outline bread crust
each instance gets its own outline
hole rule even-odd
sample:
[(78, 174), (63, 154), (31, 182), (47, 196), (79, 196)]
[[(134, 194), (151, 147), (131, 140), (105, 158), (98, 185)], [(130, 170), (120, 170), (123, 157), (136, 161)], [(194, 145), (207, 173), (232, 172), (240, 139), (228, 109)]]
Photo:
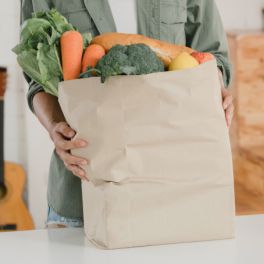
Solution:
[(166, 68), (170, 63), (178, 54), (182, 52), (186, 52), (190, 54), (196, 50), (194, 50), (185, 46), (177, 45), (162, 41), (150, 38), (143, 35), (137, 34), (131, 34), (111, 32), (109, 33), (105, 33), (97, 36), (92, 40), (91, 44), (98, 44), (102, 46), (106, 51), (106, 52), (114, 46), (118, 44), (123, 45), (139, 44), (142, 43), (148, 45), (157, 55), (163, 62)]

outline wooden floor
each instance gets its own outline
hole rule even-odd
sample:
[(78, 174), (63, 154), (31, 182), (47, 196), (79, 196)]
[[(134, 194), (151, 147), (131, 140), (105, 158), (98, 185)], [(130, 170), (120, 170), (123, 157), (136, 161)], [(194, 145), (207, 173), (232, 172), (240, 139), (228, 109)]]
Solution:
[(263, 154), (264, 146), (260, 147), (258, 146), (255, 148), (251, 148), (250, 150), (242, 149), (239, 151), (238, 155), (235, 155), (233, 160), (234, 164), (235, 187), (236, 209), (236, 215), (264, 214), (264, 156)]
[(264, 214), (264, 195), (260, 195), (247, 190), (243, 187), (244, 186), (236, 182), (235, 187), (236, 208), (236, 214), (239, 215), (263, 214)]

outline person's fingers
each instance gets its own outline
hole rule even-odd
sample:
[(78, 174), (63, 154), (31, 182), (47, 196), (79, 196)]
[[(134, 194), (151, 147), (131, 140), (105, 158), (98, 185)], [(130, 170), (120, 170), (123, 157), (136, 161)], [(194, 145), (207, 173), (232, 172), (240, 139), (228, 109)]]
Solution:
[(88, 178), (84, 170), (78, 166), (74, 165), (69, 165), (71, 164), (64, 163), (66, 168), (70, 171), (76, 176), (83, 180), (89, 181), (88, 180)]
[(223, 86), (221, 88), (222, 97), (225, 98), (225, 95), (226, 97), (229, 93), (230, 94), (228, 90)]
[(57, 125), (56, 130), (57, 132), (61, 133), (64, 137), (69, 138), (73, 138), (76, 133), (66, 122), (61, 122)]
[(56, 151), (61, 160), (63, 161), (65, 166), (68, 170), (72, 171), (73, 174), (83, 179), (87, 179), (85, 172), (80, 166), (81, 165), (86, 165), (90, 162), (82, 158), (73, 156), (69, 153), (61, 149), (56, 149)]
[(232, 122), (234, 111), (234, 105), (232, 104), (227, 108), (225, 114), (226, 112), (226, 119), (228, 127), (230, 127)]
[(57, 153), (60, 158), (64, 163), (66, 168), (70, 171), (75, 175), (83, 180), (88, 180), (85, 171), (79, 166), (84, 165), (88, 165), (90, 161), (83, 158), (71, 155), (70, 152), (71, 149), (86, 147), (88, 144), (85, 140), (79, 139), (70, 140), (76, 135), (76, 132), (65, 122), (59, 122), (54, 128), (51, 133), (51, 137), (55, 145), (55, 148)]
[(233, 104), (233, 98), (231, 94), (229, 94), (225, 96), (223, 100), (223, 106), (224, 110), (225, 110)]
[(222, 87), (221, 91), (222, 91), (223, 104), (223, 108), (225, 112), (226, 122), (229, 129), (230, 127), (232, 122), (234, 111), (233, 97), (231, 93), (226, 88)]
[(85, 158), (77, 157), (72, 155), (68, 152), (64, 151), (60, 151), (60, 158), (66, 163), (72, 165), (77, 165), (77, 166), (81, 165), (85, 166), (83, 165), (87, 165), (89, 164), (89, 160), (83, 159)]
[(70, 150), (72, 149), (85, 147), (89, 144), (85, 141), (80, 139), (70, 140), (65, 140), (65, 139), (61, 134), (57, 133), (56, 132), (53, 136), (53, 141), (56, 147), (57, 147), (64, 150)]

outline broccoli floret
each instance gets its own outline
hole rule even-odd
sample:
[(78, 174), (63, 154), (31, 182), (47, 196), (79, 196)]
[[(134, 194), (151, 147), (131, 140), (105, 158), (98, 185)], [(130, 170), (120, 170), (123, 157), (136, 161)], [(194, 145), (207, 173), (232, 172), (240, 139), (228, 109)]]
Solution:
[(134, 44), (127, 47), (127, 52), (131, 66), (137, 67), (136, 68), (136, 74), (146, 74), (156, 72), (160, 72), (164, 71), (164, 65), (162, 61), (157, 57), (156, 53), (151, 50), (148, 45), (142, 44)]
[(157, 56), (147, 45), (143, 44), (133, 44), (128, 46), (116, 45), (111, 48), (107, 54), (98, 62), (95, 68), (101, 73), (101, 79), (103, 83), (108, 76), (122, 75), (138, 75), (164, 71), (164, 64)]

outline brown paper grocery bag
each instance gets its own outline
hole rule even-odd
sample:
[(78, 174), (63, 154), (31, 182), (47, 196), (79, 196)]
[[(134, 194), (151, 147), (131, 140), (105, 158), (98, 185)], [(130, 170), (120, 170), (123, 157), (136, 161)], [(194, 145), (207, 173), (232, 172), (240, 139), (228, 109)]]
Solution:
[(218, 75), (216, 61), (211, 61), (192, 69), (180, 71), (157, 73), (138, 76), (122, 76), (110, 77), (103, 85), (98, 77), (62, 82), (59, 88), (59, 101), (67, 121), (77, 132), (77, 136), (90, 142), (87, 148), (73, 151), (75, 155), (86, 157), (90, 160), (90, 165), (84, 167), (91, 181), (82, 183), (85, 232), (90, 241), (102, 248), (117, 248), (230, 238), (234, 236), (234, 199), (232, 158), (228, 130), (222, 105), (221, 90)]

